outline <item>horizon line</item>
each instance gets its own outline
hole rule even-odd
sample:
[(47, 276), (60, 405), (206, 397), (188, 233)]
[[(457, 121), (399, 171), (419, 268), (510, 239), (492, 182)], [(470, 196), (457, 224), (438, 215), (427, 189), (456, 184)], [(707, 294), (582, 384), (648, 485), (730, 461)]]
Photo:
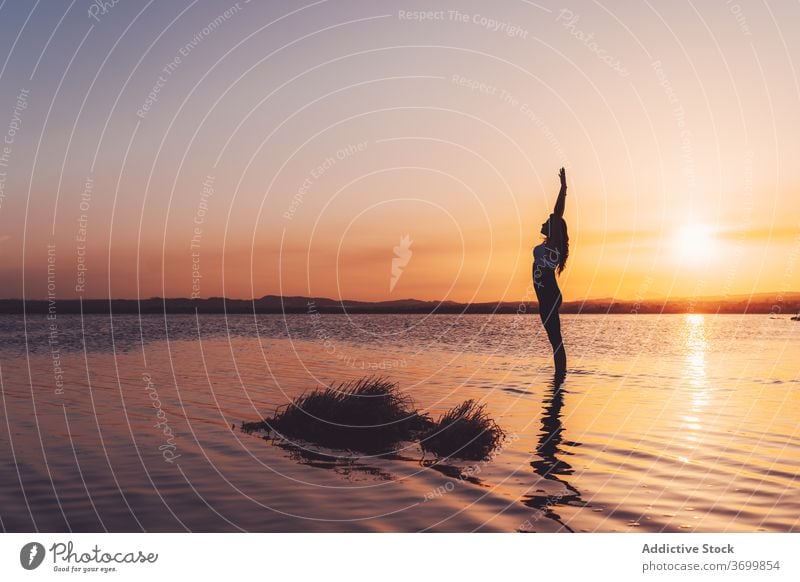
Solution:
[[(510, 304), (536, 301), (526, 297), (508, 300), (500, 299), (477, 301), (464, 301), (449, 299), (421, 299), (410, 297), (391, 299), (348, 299), (320, 296), (267, 294), (258, 297), (242, 298), (217, 295), (202, 297), (180, 296), (167, 297), (161, 296), (137, 297), (83, 297), (57, 298), (43, 297), (39, 298), (9, 297), (0, 298), (0, 302), (18, 301), (25, 302), (52, 302), (56, 304), (69, 301), (132, 301), (137, 302), (158, 300), (165, 301), (205, 301), (218, 300), (254, 302), (270, 298), (281, 299), (303, 299), (347, 303), (386, 303), (407, 302), (473, 305), (480, 304)], [(799, 291), (772, 291), (749, 294), (715, 295), (689, 296), (685, 295), (672, 297), (658, 296), (651, 298), (598, 297), (566, 300), (563, 303), (619, 302), (628, 303), (648, 303), (666, 301), (724, 301), (743, 300), (773, 296), (777, 303), (783, 303), (788, 296), (800, 295)]]

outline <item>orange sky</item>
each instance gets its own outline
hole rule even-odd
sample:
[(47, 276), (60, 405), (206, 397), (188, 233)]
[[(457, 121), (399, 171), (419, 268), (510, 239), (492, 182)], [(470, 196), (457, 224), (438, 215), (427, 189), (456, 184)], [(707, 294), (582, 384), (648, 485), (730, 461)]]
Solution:
[[(14, 130), (0, 184), (0, 296), (47, 296), (47, 244), (56, 245), (51, 278), (59, 297), (216, 296), (308, 295), (374, 300), (401, 298), (516, 301), (529, 294), (531, 250), (558, 191), (557, 167), (567, 165), (570, 188), (566, 208), (572, 255), (560, 281), (566, 300), (615, 296), (630, 299), (800, 290), (800, 168), (800, 85), (791, 55), (800, 54), (800, 35), (788, 28), (800, 20), (800, 6), (749, 7), (736, 15), (724, 4), (604, 8), (589, 2), (558, 4), (459, 2), (459, 13), (421, 22), (400, 14), (390, 2), (348, 2), (313, 6), (282, 19), (280, 7), (244, 5), (222, 19), (226, 5), (195, 7), (175, 21), (179, 8), (163, 5), (150, 14), (120, 3), (91, 30), (84, 18), (67, 18), (49, 46), (44, 46), (58, 18), (41, 12), (32, 15), (2, 74), (0, 133)], [(29, 14), (16, 8), (1, 26), (16, 31)], [(395, 249), (406, 235), (412, 242), (397, 257)]]

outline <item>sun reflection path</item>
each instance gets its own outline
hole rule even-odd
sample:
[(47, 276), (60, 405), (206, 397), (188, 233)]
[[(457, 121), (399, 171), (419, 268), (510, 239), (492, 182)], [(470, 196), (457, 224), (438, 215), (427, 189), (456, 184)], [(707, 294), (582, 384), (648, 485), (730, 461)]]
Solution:
[[(695, 449), (700, 439), (697, 433), (703, 429), (700, 421), (703, 417), (703, 411), (710, 404), (711, 395), (707, 383), (706, 357), (709, 346), (706, 330), (705, 316), (701, 314), (690, 314), (685, 317), (685, 334), (684, 338), (686, 387), (689, 393), (690, 407), (683, 419), (683, 428), (689, 429), (683, 432), (685, 440), (692, 442), (689, 449)], [(689, 462), (681, 458), (682, 462)]]

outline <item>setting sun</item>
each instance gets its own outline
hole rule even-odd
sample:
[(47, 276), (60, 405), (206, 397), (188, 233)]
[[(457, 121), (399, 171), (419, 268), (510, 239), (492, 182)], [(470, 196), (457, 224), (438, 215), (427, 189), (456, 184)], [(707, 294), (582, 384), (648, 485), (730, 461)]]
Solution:
[(713, 229), (707, 225), (695, 223), (684, 225), (677, 230), (674, 235), (674, 245), (677, 255), (681, 260), (694, 263), (703, 262), (713, 257), (716, 251), (716, 244)]

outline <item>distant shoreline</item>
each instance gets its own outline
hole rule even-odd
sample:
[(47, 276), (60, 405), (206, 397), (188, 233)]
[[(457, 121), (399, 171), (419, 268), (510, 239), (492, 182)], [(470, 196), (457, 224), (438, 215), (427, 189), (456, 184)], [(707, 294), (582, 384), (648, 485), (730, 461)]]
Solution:
[[(132, 299), (88, 299), (38, 300), (0, 299), (0, 315), (43, 314), (195, 314), (306, 314), (310, 315), (321, 314), (513, 314), (536, 313), (536, 302), (492, 302), (470, 303), (427, 301), (411, 299), (372, 302), (291, 296), (287, 297), (268, 295), (254, 300), (228, 299), (219, 297), (204, 299), (170, 298), (151, 298), (139, 301)], [(664, 299), (640, 301), (604, 299), (566, 302), (561, 307), (562, 314), (760, 314), (793, 315), (800, 309), (800, 292), (746, 296)]]

